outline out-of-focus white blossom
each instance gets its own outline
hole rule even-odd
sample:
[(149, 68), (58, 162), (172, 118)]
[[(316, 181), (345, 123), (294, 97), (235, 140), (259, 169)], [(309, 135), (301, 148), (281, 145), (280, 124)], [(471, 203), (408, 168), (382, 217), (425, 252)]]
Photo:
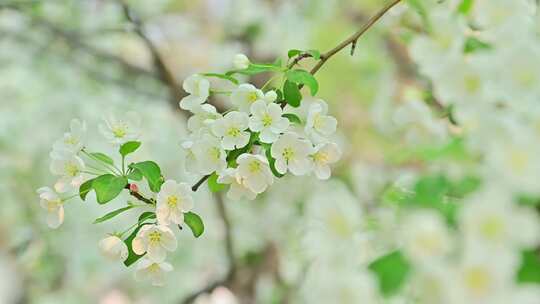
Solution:
[(228, 289), (221, 286), (214, 289), (211, 293), (207, 294), (203, 294), (199, 296), (195, 299), (194, 304), (235, 304), (239, 303), (237, 299), (233, 293)]
[(70, 132), (64, 133), (63, 137), (54, 143), (53, 148), (52, 154), (58, 157), (58, 151), (66, 151), (70, 153), (78, 153), (84, 146), (86, 139), (86, 131), (87, 133), (86, 123), (77, 119), (73, 119), (70, 123)]
[(239, 69), (239, 70), (248, 68), (250, 63), (249, 59), (246, 55), (239, 53), (234, 56), (233, 63), (235, 69)]
[(37, 190), (38, 195), (39, 193), (41, 207), (47, 211), (47, 223), (50, 228), (55, 229), (59, 227), (63, 223), (64, 219), (64, 212), (63, 201), (56, 192), (52, 189), (48, 187), (42, 187)]
[(99, 243), (99, 247), (102, 255), (113, 261), (121, 261), (125, 260), (128, 256), (128, 249), (126, 244), (117, 236), (112, 235), (102, 239)]
[(55, 175), (60, 176), (60, 179), (55, 183), (54, 187), (56, 191), (63, 193), (71, 190), (76, 189), (83, 183), (84, 179), (83, 172), (85, 168), (85, 165), (82, 159), (75, 155), (68, 152), (64, 152), (62, 153), (55, 153), (51, 155), (51, 160), (50, 169), (51, 173)]
[(141, 120), (139, 115), (135, 112), (127, 112), (119, 117), (115, 115), (111, 114), (106, 118), (104, 119), (104, 123), (99, 125), (99, 128), (104, 137), (111, 143), (115, 145), (120, 145), (129, 141), (137, 140), (140, 136), (140, 128)]
[(331, 172), (330, 165), (336, 163), (340, 159), (341, 155), (341, 151), (338, 145), (334, 143), (325, 143), (317, 145), (314, 149), (314, 152), (311, 156), (313, 160), (313, 170), (317, 178), (324, 180), (330, 178)]

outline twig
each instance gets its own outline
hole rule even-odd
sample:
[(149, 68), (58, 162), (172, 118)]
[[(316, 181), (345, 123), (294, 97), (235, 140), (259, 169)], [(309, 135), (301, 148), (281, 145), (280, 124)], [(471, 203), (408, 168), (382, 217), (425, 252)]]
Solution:
[(214, 198), (215, 196), (218, 213), (223, 222), (224, 226), (225, 238), (225, 246), (226, 252), (229, 262), (229, 268), (231, 272), (230, 276), (234, 277), (236, 268), (235, 256), (234, 251), (234, 244), (232, 236), (232, 228), (231, 224), (224, 202), (223, 198), (221, 193), (215, 193)]
[(197, 182), (192, 186), (192, 191), (195, 192), (199, 189), (199, 188), (210, 176), (211, 175), (206, 175), (204, 176)]
[(125, 186), (126, 187), (124, 188), (129, 190), (129, 194), (141, 201), (147, 204), (153, 205), (156, 203), (151, 199), (149, 199), (141, 195), (139, 192), (133, 191), (130, 188), (130, 184), (129, 184)]

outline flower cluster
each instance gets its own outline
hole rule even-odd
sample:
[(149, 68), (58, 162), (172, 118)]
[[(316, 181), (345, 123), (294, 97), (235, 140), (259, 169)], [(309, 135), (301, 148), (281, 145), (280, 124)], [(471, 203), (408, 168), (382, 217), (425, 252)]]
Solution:
[[(272, 185), (275, 177), (281, 177), (288, 172), (296, 176), (313, 174), (320, 179), (328, 179), (330, 175), (330, 166), (339, 160), (341, 153), (338, 145), (330, 141), (330, 137), (336, 130), (337, 122), (335, 118), (329, 115), (327, 103), (321, 99), (305, 98), (298, 104), (291, 103), (287, 98), (288, 93), (285, 86), (283, 91), (275, 88), (266, 90), (257, 88), (253, 84), (244, 83), (240, 84), (231, 76), (234, 71), (221, 75), (234, 82), (234, 88), (228, 91), (214, 90), (210, 84), (209, 77), (218, 74), (195, 74), (184, 80), (184, 89), (191, 94), (180, 100), (180, 107), (193, 113), (188, 122), (188, 128), (191, 133), (188, 140), (181, 142), (186, 152), (185, 170), (198, 175), (214, 175), (218, 184), (230, 184), (228, 196), (233, 199), (245, 198), (253, 199)], [(206, 101), (214, 94), (225, 94), (235, 108), (223, 114), (218, 113), (215, 107)], [(235, 65), (240, 68), (248, 69), (258, 66), (251, 63), (246, 63), (247, 57), (239, 54), (235, 59)]]

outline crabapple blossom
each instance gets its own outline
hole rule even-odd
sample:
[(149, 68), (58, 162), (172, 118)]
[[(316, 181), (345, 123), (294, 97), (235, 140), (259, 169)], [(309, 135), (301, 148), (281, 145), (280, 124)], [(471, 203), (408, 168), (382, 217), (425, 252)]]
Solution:
[(317, 178), (324, 180), (330, 178), (331, 172), (330, 165), (336, 162), (340, 159), (341, 155), (341, 151), (338, 145), (334, 143), (326, 143), (322, 144), (318, 144), (314, 149), (315, 152), (310, 156), (313, 160), (313, 170)]
[(86, 123), (77, 119), (73, 119), (70, 123), (70, 132), (64, 133), (63, 137), (57, 141), (53, 145), (53, 150), (52, 154), (55, 155), (59, 152), (56, 151), (67, 151), (71, 153), (77, 153), (83, 149), (86, 139), (86, 133), (87, 129), (86, 127)]
[(201, 107), (197, 108), (193, 110), (194, 115), (189, 118), (187, 122), (188, 129), (192, 132), (196, 132), (205, 127), (209, 127), (215, 120), (219, 119), (223, 116), (218, 113), (216, 109), (213, 105), (207, 104), (202, 104)]
[(238, 166), (237, 170), (237, 174), (241, 177), (245, 186), (250, 190), (255, 193), (261, 193), (265, 191), (267, 187), (273, 183), (273, 175), (268, 164), (268, 160), (264, 157), (260, 155), (246, 154), (241, 154), (237, 159)]
[(186, 79), (183, 83), (183, 87), (186, 92), (190, 94), (182, 99), (179, 104), (182, 109), (186, 110), (195, 111), (206, 101), (209, 96), (210, 90), (210, 83), (207, 79), (200, 75), (194, 74)]
[(200, 174), (210, 174), (215, 171), (219, 172), (223, 170), (227, 167), (226, 158), (226, 154), (222, 147), (219, 139), (215, 137), (210, 134), (203, 134), (202, 137), (194, 142), (191, 147), (192, 155), (196, 160), (196, 168)]
[(75, 155), (68, 152), (57, 153), (60, 151), (56, 151), (56, 153), (51, 155), (52, 159), (51, 158), (50, 171), (55, 175), (60, 176), (60, 179), (56, 182), (54, 186), (55, 190), (61, 193), (74, 189), (80, 186), (84, 180), (83, 173), (85, 165), (82, 159)]
[(192, 209), (194, 204), (192, 196), (192, 191), (189, 185), (185, 183), (178, 183), (172, 180), (167, 180), (161, 187), (160, 191), (157, 195), (157, 200), (156, 213), (158, 221), (161, 224), (168, 225), (169, 223), (176, 224), (182, 224), (184, 220), (184, 213), (188, 212)]
[(99, 247), (101, 251), (102, 255), (113, 261), (121, 261), (125, 260), (128, 256), (128, 250), (127, 246), (118, 236), (114, 235), (110, 235), (99, 242)]
[(240, 111), (244, 112), (249, 113), (251, 105), (257, 101), (261, 100), (267, 103), (273, 102), (277, 98), (277, 94), (273, 91), (268, 91), (266, 94), (261, 90), (250, 84), (240, 84), (231, 94), (231, 101)]
[(135, 140), (139, 138), (140, 134), (140, 127), (141, 121), (140, 117), (137, 113), (133, 112), (127, 112), (120, 118), (112, 114), (108, 115), (108, 117), (104, 119), (104, 124), (100, 124), (99, 128), (104, 137), (111, 143), (115, 145), (120, 145), (126, 142)]
[(250, 63), (249, 59), (246, 55), (239, 53), (234, 56), (233, 64), (236, 69), (246, 69), (248, 68)]
[(260, 141), (264, 143), (272, 143), (277, 140), (278, 136), (282, 133), (286, 131), (289, 126), (289, 120), (282, 116), (283, 112), (281, 108), (278, 104), (272, 103), (268, 104), (261, 100), (259, 100), (251, 105), (251, 113), (252, 115), (249, 120), (249, 128), (253, 131), (260, 132), (259, 137)]
[(304, 139), (299, 138), (297, 134), (290, 132), (288, 132), (279, 137), (279, 139), (272, 145), (271, 152), (271, 156), (276, 159), (275, 166), (276, 169), (279, 173), (284, 174), (289, 171), (293, 174), (298, 176), (307, 174), (312, 169), (312, 161), (309, 156), (313, 153), (313, 148), (310, 142)]
[(147, 252), (147, 257), (151, 260), (158, 263), (164, 261), (166, 257), (166, 251), (174, 251), (177, 247), (177, 241), (171, 229), (164, 225), (159, 224), (157, 225), (144, 225), (139, 231), (133, 240), (132, 245), (133, 250), (136, 254), (141, 255)]
[(56, 192), (52, 189), (48, 187), (42, 187), (37, 190), (40, 198), (40, 206), (47, 211), (47, 224), (50, 228), (55, 229), (59, 227), (63, 223), (64, 219), (64, 212), (63, 201)]
[(226, 114), (224, 117), (217, 120), (213, 123), (211, 128), (213, 133), (222, 140), (221, 143), (222, 148), (226, 150), (232, 150), (246, 146), (249, 142), (250, 134), (247, 130), (249, 121), (248, 115), (246, 113), (233, 111)]
[(309, 107), (307, 117), (305, 129), (306, 134), (311, 137), (314, 141), (319, 142), (324, 141), (328, 136), (333, 134), (336, 130), (337, 125), (337, 121), (334, 117), (327, 115), (328, 109), (327, 103), (323, 100), (319, 100), (319, 102), (313, 104)]
[(149, 280), (153, 286), (164, 286), (164, 277), (165, 273), (173, 270), (173, 266), (166, 262), (161, 261), (161, 262), (153, 260), (149, 258), (144, 257), (138, 262), (137, 267), (135, 272), (135, 276), (136, 280), (140, 281)]
[(258, 194), (254, 192), (245, 185), (244, 178), (238, 174), (238, 169), (234, 168), (227, 168), (220, 174), (217, 180), (219, 183), (231, 185), (227, 194), (228, 197), (234, 200), (239, 200), (244, 197), (250, 200), (254, 200), (257, 195)]

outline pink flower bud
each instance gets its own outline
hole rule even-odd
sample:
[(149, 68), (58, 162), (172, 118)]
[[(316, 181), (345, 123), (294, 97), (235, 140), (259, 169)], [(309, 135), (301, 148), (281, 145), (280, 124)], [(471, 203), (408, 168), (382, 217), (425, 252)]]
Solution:
[(133, 183), (129, 185), (129, 190), (132, 192), (138, 192), (138, 190), (139, 190), (137, 185)]

